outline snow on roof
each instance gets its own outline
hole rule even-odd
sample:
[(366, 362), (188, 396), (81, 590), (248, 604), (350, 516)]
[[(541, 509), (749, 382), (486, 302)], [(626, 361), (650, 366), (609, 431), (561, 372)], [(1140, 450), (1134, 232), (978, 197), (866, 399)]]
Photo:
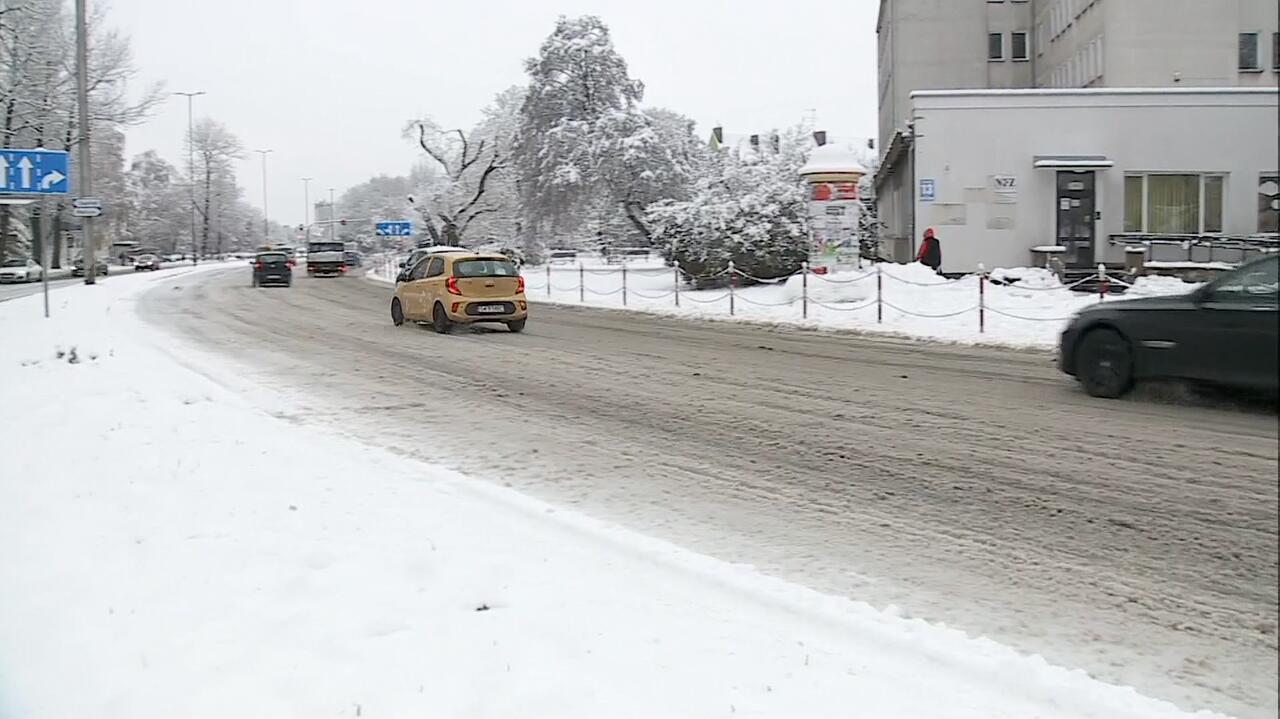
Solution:
[(805, 165), (799, 170), (799, 174), (803, 176), (815, 174), (834, 173), (854, 173), (867, 174), (868, 170), (860, 160), (856, 152), (848, 148), (832, 144), (828, 144), (816, 148), (812, 151)]

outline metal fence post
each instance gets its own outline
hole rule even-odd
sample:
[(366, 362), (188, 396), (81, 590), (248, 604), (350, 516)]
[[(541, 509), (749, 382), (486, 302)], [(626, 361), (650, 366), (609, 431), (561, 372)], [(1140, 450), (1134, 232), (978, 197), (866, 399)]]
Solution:
[(549, 260), (545, 268), (546, 274), (546, 293), (549, 298), (551, 295), (551, 268)]
[(580, 304), (585, 304), (585, 272), (584, 265), (580, 260), (579, 265), (579, 296)]
[(876, 295), (877, 317), (877, 324), (882, 323), (883, 312), (882, 311), (882, 263), (876, 263), (876, 270), (877, 274), (876, 281)]
[(622, 306), (627, 307), (627, 268), (625, 262), (624, 262), (621, 269), (622, 277)]
[(679, 262), (675, 260), (673, 273), (674, 277), (674, 297), (675, 305), (678, 309), (680, 305), (680, 269)]
[(735, 298), (736, 276), (735, 264), (731, 259), (728, 264), (729, 284), (729, 305), (730, 315), (734, 317), (735, 311)]
[(1109, 281), (1104, 264), (1099, 263), (1098, 267), (1099, 287), (1099, 297), (1100, 301), (1104, 301), (1109, 289)]
[(979, 325), (980, 334), (985, 332), (985, 298), (986, 276), (985, 268), (984, 264), (979, 263), (978, 267), (979, 271), (979, 303), (978, 307)]
[(802, 262), (802, 318), (807, 319), (808, 313), (808, 287), (809, 265), (808, 261)]

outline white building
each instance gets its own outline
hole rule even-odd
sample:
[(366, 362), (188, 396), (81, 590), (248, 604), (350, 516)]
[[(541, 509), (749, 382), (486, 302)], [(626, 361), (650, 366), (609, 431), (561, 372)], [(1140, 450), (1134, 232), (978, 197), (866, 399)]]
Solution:
[(915, 177), (911, 224), (921, 229), (933, 227), (942, 240), (944, 272), (968, 272), (984, 266), (1026, 266), (1033, 245), (1062, 245), (1065, 265), (1081, 268), (1123, 261), (1123, 246), (1153, 236), (1175, 238), (1245, 236), (1276, 232), (1277, 130), (1279, 123), (1276, 88), (1126, 89), (918, 91), (911, 95), (915, 139), (910, 151)]
[(911, 255), (924, 227), (912, 225), (912, 194), (916, 185), (910, 164), (912, 135), (911, 93), (919, 90), (978, 89), (1182, 87), (1276, 87), (1280, 74), (1280, 41), (1276, 0), (880, 0), (877, 28), (879, 92), (879, 148), (883, 155), (875, 180), (880, 220), (886, 223), (886, 248), (900, 259)]

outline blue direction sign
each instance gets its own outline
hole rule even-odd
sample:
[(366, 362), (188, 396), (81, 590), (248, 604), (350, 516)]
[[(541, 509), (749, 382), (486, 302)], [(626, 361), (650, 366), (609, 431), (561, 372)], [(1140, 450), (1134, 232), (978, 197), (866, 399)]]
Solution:
[(70, 188), (68, 152), (30, 149), (18, 149), (0, 148), (0, 194), (30, 194), (45, 195), (68, 194)]
[(386, 221), (376, 223), (375, 235), (379, 236), (400, 237), (407, 237), (412, 235), (412, 226), (410, 221)]

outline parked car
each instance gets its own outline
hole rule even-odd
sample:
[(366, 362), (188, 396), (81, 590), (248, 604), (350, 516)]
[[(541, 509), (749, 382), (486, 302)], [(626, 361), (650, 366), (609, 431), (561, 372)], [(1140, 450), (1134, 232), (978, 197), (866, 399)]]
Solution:
[(1110, 301), (1094, 304), (1079, 313), (1060, 336), (1059, 369), (1077, 378), (1086, 392), (1093, 396), (1115, 398), (1127, 392), (1136, 380), (1151, 378), (1175, 378), (1221, 386), (1250, 388), (1274, 395), (1280, 383), (1277, 346), (1278, 294), (1280, 287), (1280, 257), (1273, 254), (1250, 262), (1189, 293), (1181, 295)]
[(135, 272), (142, 271), (155, 271), (161, 269), (161, 260), (158, 256), (150, 254), (143, 254), (134, 259), (134, 268)]
[(176, 253), (172, 254), (166, 255), (163, 259), (168, 262), (181, 262), (186, 259), (184, 255)]
[(525, 282), (512, 260), (500, 255), (463, 252), (447, 252), (427, 256), (411, 269), (405, 282), (397, 286), (390, 306), (392, 322), (398, 326), (407, 321), (431, 323), (436, 332), (446, 334), (454, 325), (482, 322), (504, 323), (511, 332), (520, 332), (525, 328), (528, 309), (525, 294)]
[(345, 254), (345, 259), (347, 267), (349, 268), (362, 266), (362, 256), (358, 252), (346, 251)]
[(0, 268), (0, 283), (31, 282), (43, 279), (43, 268), (32, 259), (12, 258), (4, 261)]
[[(78, 259), (74, 261), (71, 273), (73, 277), (84, 277), (86, 273), (83, 259)], [(101, 276), (106, 276), (109, 272), (108, 264), (105, 259), (100, 259), (96, 261), (95, 274)]]
[(292, 255), (277, 251), (259, 252), (251, 262), (253, 268), (252, 287), (280, 286), (289, 287), (292, 282), (292, 270), (295, 265)]

